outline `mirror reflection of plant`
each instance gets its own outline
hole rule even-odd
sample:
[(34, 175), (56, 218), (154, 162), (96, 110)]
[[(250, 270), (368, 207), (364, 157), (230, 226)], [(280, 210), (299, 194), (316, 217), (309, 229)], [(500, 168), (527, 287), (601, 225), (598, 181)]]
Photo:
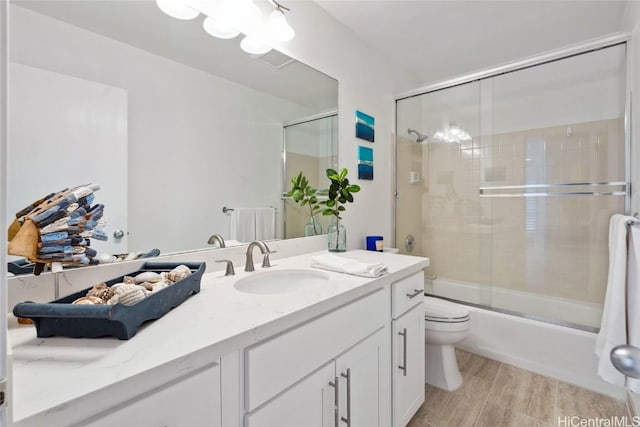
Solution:
[(309, 180), (304, 176), (303, 172), (299, 172), (299, 174), (291, 179), (292, 187), (286, 194), (287, 197), (291, 197), (295, 202), (300, 204), (300, 206), (308, 205), (310, 212), (310, 216), (312, 220), (315, 235), (320, 234), (316, 226), (317, 222), (314, 217), (321, 209), (321, 203), (318, 199), (317, 196), (321, 195), (322, 191), (318, 191), (309, 184)]

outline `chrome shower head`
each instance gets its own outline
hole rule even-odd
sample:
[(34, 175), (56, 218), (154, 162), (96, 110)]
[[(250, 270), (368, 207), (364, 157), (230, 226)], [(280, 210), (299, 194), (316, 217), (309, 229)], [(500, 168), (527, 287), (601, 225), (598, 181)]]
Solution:
[(416, 140), (417, 143), (421, 143), (428, 139), (429, 136), (418, 131), (414, 129), (409, 128), (407, 132), (409, 133), (407, 134), (415, 134), (417, 139)]

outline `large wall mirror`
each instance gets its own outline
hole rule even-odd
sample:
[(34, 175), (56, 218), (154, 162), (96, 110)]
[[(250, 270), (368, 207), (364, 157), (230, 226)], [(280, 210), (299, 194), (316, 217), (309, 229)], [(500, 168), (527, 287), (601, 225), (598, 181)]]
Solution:
[[(320, 166), (336, 161), (337, 130), (315, 120), (327, 116), (336, 124), (338, 81), (277, 51), (260, 56), (250, 55), (239, 49), (240, 39), (224, 40), (209, 36), (202, 28), (202, 17), (185, 22), (164, 15), (153, 0), (43, 0), (14, 0), (9, 5), (9, 83), (8, 218), (39, 197), (65, 187), (91, 182), (102, 186), (95, 199), (105, 205), (107, 243), (96, 242), (96, 249), (112, 253), (144, 252), (156, 247), (163, 253), (209, 248), (208, 237), (218, 233), (228, 241), (247, 242), (254, 238), (273, 239), (303, 236), (299, 219), (286, 220), (296, 207), (285, 208), (284, 196), (293, 170), (303, 168), (310, 155), (320, 158), (308, 173), (317, 175)], [(267, 214), (251, 233), (242, 227), (250, 210)], [(111, 237), (119, 229), (126, 231), (121, 239)], [(298, 163), (282, 167), (282, 157)], [(311, 143), (328, 145), (311, 147)], [(304, 139), (296, 142), (295, 134)]]

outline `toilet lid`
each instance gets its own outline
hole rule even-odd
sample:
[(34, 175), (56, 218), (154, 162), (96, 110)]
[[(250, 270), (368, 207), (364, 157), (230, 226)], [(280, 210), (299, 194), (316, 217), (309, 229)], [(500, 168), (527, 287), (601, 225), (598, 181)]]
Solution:
[(463, 321), (469, 318), (469, 311), (464, 306), (447, 301), (439, 298), (425, 297), (426, 319), (441, 320), (445, 319), (450, 320)]

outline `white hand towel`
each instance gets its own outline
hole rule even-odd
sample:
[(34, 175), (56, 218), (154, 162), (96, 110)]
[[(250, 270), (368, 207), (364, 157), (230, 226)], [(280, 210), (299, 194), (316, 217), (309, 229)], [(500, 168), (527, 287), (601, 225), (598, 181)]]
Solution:
[(271, 240), (275, 239), (275, 209), (271, 207), (266, 208), (259, 208), (255, 209), (256, 215), (256, 240)]
[[(627, 278), (627, 307), (628, 344), (636, 347), (640, 347), (640, 225), (629, 226), (628, 235), (628, 255)], [(627, 386), (632, 392), (640, 393), (640, 380), (627, 377)]]
[[(610, 360), (610, 353), (612, 348), (618, 345), (627, 343), (627, 229), (627, 221), (635, 218), (621, 215), (613, 215), (610, 221), (609, 234), (609, 267), (607, 287), (600, 330), (596, 340), (595, 352), (599, 359), (597, 372), (600, 377), (606, 381), (618, 385), (625, 385), (625, 376), (618, 371), (612, 364)], [(639, 304), (634, 304), (636, 310), (640, 308)]]
[(248, 208), (235, 208), (231, 214), (230, 235), (230, 239), (242, 242), (250, 242), (255, 240), (256, 232), (255, 210)]
[(388, 273), (387, 267), (381, 263), (366, 263), (351, 259), (329, 254), (314, 256), (311, 259), (311, 267), (319, 268), (332, 271), (365, 277), (378, 277)]

